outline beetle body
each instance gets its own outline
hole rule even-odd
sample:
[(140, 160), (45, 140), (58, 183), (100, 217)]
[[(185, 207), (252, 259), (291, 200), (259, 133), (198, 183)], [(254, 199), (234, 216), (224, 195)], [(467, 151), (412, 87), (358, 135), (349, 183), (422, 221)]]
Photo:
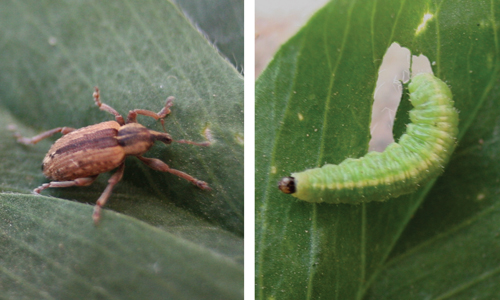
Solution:
[(127, 155), (142, 155), (150, 149), (159, 136), (163, 136), (162, 142), (171, 143), (170, 135), (150, 130), (138, 123), (131, 123), (121, 126), (115, 121), (108, 121), (75, 130), (63, 136), (54, 143), (44, 158), (42, 165), (42, 170), (45, 176), (51, 180), (63, 181), (72, 180), (79, 178), (97, 176), (95, 175), (113, 170), (123, 163)]
[[(54, 188), (76, 186), (86, 186), (92, 184), (99, 174), (116, 169), (118, 170), (108, 179), (108, 185), (97, 201), (94, 211), (93, 218), (95, 223), (99, 222), (101, 209), (110, 196), (115, 185), (121, 180), (124, 170), (126, 156), (135, 156), (152, 169), (159, 171), (171, 173), (188, 181), (203, 189), (210, 190), (209, 186), (203, 181), (197, 179), (186, 173), (171, 168), (161, 160), (141, 156), (151, 148), (155, 141), (160, 141), (166, 144), (170, 144), (174, 141), (168, 133), (150, 130), (137, 122), (137, 115), (142, 115), (162, 120), (170, 113), (170, 108), (173, 104), (173, 97), (168, 98), (164, 107), (157, 113), (142, 109), (136, 109), (129, 111), (127, 121), (113, 108), (101, 102), (98, 88), (95, 88), (94, 101), (100, 109), (114, 115), (116, 121), (108, 121), (78, 129), (66, 127), (59, 127), (45, 132), (32, 138), (25, 138), (16, 133), (17, 141), (24, 144), (34, 144), (59, 132), (64, 135), (54, 143), (44, 158), (42, 165), (43, 174), (52, 181), (44, 184), (33, 190), (37, 194), (47, 188)], [(209, 142), (199, 143), (183, 140), (179, 140), (175, 142), (203, 146), (209, 146)]]
[(125, 156), (123, 149), (118, 145), (117, 135), (121, 125), (114, 121), (110, 121), (88, 126), (71, 132), (63, 136), (54, 143), (44, 158), (42, 165), (42, 170), (47, 179), (60, 181), (73, 180), (78, 178), (94, 176), (111, 170), (123, 163)]

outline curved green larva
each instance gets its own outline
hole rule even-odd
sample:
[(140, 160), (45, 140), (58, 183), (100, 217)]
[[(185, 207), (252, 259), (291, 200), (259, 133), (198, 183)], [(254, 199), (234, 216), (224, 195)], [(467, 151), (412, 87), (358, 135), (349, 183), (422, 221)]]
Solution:
[(423, 73), (414, 77), (409, 85), (410, 101), (414, 107), (410, 112), (411, 123), (407, 127), (406, 133), (402, 135), (398, 143), (391, 143), (384, 152), (371, 152), (358, 159), (347, 159), (338, 165), (328, 164), (320, 168), (310, 169), (303, 172), (295, 173), (282, 179), (279, 184), (280, 191), (290, 194), (300, 199), (311, 202), (348, 203), (354, 204), (364, 202), (385, 200), (391, 197), (395, 197), (415, 191), (421, 185), (441, 174), (456, 146), (456, 137), (458, 133), (458, 113), (454, 106), (451, 91), (445, 83), (431, 74)]

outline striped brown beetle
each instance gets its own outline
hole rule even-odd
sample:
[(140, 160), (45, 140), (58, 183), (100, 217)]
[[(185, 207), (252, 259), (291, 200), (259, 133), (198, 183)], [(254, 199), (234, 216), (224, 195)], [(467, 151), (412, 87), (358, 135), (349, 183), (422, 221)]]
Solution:
[[(174, 142), (170, 134), (151, 130), (136, 122), (138, 114), (154, 118), (156, 120), (160, 119), (163, 127), (165, 117), (171, 112), (170, 108), (173, 104), (174, 97), (168, 97), (165, 106), (157, 113), (142, 109), (130, 110), (126, 121), (115, 109), (100, 101), (99, 89), (95, 87), (93, 97), (96, 104), (100, 109), (114, 115), (116, 121), (109, 121), (77, 129), (66, 127), (59, 127), (42, 133), (32, 138), (25, 138), (18, 134), (14, 134), (18, 142), (27, 145), (32, 145), (59, 132), (63, 135), (52, 146), (44, 158), (42, 165), (42, 170), (45, 176), (51, 181), (36, 188), (33, 192), (39, 194), (43, 189), (77, 186), (87, 186), (93, 183), (99, 174), (110, 171), (116, 168), (118, 170), (109, 178), (107, 186), (97, 201), (93, 214), (94, 223), (98, 223), (101, 215), (101, 211), (111, 194), (114, 187), (122, 178), (124, 171), (124, 163), (126, 156), (135, 156), (152, 169), (164, 172), (168, 172), (185, 179), (204, 190), (210, 190), (207, 183), (179, 170), (173, 169), (159, 159), (142, 157), (142, 155), (150, 149), (157, 140), (167, 144)], [(203, 146), (209, 146), (210, 142), (199, 143), (186, 140), (179, 140), (175, 142)]]

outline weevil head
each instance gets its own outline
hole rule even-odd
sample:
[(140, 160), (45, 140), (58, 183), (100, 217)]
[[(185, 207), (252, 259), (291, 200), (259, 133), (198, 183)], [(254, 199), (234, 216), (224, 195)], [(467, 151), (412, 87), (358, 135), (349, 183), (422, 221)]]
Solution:
[(117, 137), (118, 143), (123, 149), (126, 155), (141, 155), (148, 151), (151, 148), (155, 141), (160, 141), (166, 144), (170, 144), (172, 140), (171, 136), (167, 133), (157, 132), (149, 129), (138, 123), (128, 123), (128, 124), (121, 126), (118, 132)]
[(170, 145), (173, 141), (171, 135), (165, 132), (158, 132), (150, 130), (150, 133), (154, 141), (160, 141), (168, 145), (169, 143)]
[(126, 155), (140, 155), (146, 152), (150, 149), (154, 142), (149, 129), (140, 124), (136, 123), (130, 123), (120, 127), (118, 131), (117, 136), (118, 143), (123, 149)]

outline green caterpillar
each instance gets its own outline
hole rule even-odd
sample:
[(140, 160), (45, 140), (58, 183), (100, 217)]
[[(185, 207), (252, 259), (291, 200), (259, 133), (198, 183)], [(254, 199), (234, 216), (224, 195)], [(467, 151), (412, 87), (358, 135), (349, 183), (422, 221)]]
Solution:
[(338, 165), (327, 164), (322, 167), (291, 174), (291, 177), (283, 177), (279, 183), (279, 189), (283, 192), (309, 202), (345, 203), (354, 204), (373, 201), (381, 201), (415, 191), (418, 187), (441, 174), (455, 148), (458, 131), (458, 112), (454, 107), (451, 91), (445, 83), (431, 74), (423, 73), (414, 77), (409, 86), (410, 100), (414, 108), (409, 112), (412, 123), (408, 124), (406, 131), (401, 137), (398, 143), (391, 143), (384, 152), (371, 152), (358, 159), (348, 158)]

